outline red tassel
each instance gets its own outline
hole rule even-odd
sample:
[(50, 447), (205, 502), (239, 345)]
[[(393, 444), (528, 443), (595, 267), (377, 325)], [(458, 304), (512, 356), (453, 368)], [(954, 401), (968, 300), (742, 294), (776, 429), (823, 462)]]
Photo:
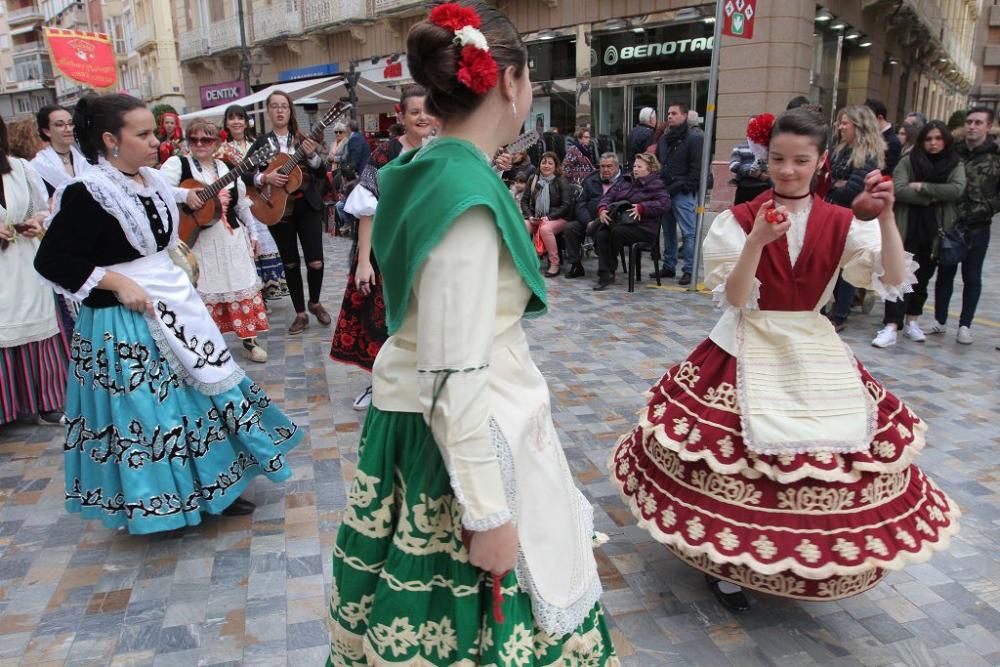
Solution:
[(502, 580), (502, 575), (492, 575), (493, 589), (493, 613), (495, 621), (502, 626), (505, 622), (505, 618), (502, 611), (503, 603)]

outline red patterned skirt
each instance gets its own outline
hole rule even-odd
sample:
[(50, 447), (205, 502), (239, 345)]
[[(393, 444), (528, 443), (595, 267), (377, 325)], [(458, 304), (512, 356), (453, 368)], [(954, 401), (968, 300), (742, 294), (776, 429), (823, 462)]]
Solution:
[(375, 276), (375, 282), (369, 295), (365, 296), (358, 290), (355, 280), (358, 263), (358, 251), (356, 241), (351, 252), (351, 260), (347, 283), (341, 308), (331, 345), (330, 356), (332, 360), (355, 365), (370, 372), (376, 357), (383, 344), (388, 337), (385, 307), (382, 292), (382, 278), (377, 266), (372, 259)]
[(249, 339), (269, 330), (264, 299), (259, 291), (251, 297), (242, 300), (230, 302), (208, 303), (206, 305), (214, 321), (222, 333), (234, 332), (240, 339)]
[(670, 369), (651, 391), (637, 427), (618, 441), (610, 462), (611, 476), (640, 525), (685, 562), (705, 572), (753, 590), (796, 599), (831, 600), (852, 596), (872, 588), (890, 571), (928, 559), (934, 551), (946, 549), (951, 535), (958, 531), (959, 509), (912, 461), (925, 444), (926, 425), (859, 364), (862, 380), (878, 406), (878, 428), (869, 451), (851, 454), (755, 455), (744, 446), (736, 392), (737, 360), (707, 339), (682, 363)]

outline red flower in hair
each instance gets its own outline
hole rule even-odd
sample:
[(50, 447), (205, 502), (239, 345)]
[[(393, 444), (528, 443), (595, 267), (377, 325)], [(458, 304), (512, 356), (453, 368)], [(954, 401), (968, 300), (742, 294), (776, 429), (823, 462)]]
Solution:
[(495, 86), (498, 80), (498, 65), (488, 51), (484, 51), (468, 44), (462, 50), (457, 76), (458, 81), (478, 95), (483, 95)]
[(452, 2), (439, 5), (432, 10), (429, 18), (431, 22), (443, 28), (453, 31), (457, 31), (466, 26), (471, 26), (478, 29), (481, 24), (480, 17), (472, 8), (463, 6)]
[(771, 113), (763, 113), (752, 118), (749, 122), (747, 128), (747, 138), (757, 144), (768, 147), (775, 118)]

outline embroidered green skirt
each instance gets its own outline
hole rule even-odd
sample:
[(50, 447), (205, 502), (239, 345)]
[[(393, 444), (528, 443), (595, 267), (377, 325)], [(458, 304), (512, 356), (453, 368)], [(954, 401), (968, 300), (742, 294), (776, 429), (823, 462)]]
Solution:
[(461, 538), (461, 509), (452, 492), (446, 468), (428, 427), (419, 413), (380, 412), (374, 406), (369, 409), (362, 433), (357, 469), (333, 554), (333, 588), (330, 606), (331, 652), (329, 663), (336, 667), (357, 667), (370, 665), (538, 667), (547, 666), (602, 667), (619, 665), (599, 604), (573, 634), (555, 638), (534, 626), (529, 595), (519, 590), (514, 572), (502, 580), (501, 623), (496, 616), (491, 578), (469, 563)]

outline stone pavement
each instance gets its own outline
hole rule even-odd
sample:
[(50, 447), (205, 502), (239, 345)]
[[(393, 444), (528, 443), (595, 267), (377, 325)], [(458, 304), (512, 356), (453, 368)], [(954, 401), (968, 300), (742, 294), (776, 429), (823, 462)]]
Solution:
[[(624, 666), (894, 665), (975, 667), (1000, 664), (1000, 434), (997, 424), (1000, 323), (1000, 243), (993, 244), (973, 346), (957, 346), (952, 332), (921, 345), (904, 340), (886, 351), (869, 347), (882, 310), (854, 316), (844, 336), (868, 368), (930, 423), (930, 444), (918, 461), (963, 508), (962, 531), (947, 552), (890, 577), (874, 591), (845, 601), (806, 604), (759, 596), (751, 613), (735, 617), (715, 603), (698, 573), (680, 564), (633, 523), (606, 476), (606, 459), (617, 437), (631, 427), (645, 390), (707, 334), (717, 316), (707, 296), (643, 284), (630, 296), (620, 281), (610, 292), (592, 293), (593, 259), (586, 280), (550, 279), (551, 314), (528, 325), (535, 359), (551, 384), (556, 423), (581, 487), (595, 504), (598, 527), (612, 538), (597, 554), (607, 592), (603, 599)], [(264, 339), (272, 360), (247, 369), (307, 432), (309, 438), (290, 455), (295, 478), (279, 487), (258, 478), (246, 495), (259, 505), (253, 517), (208, 519), (199, 527), (164, 535), (128, 536), (64, 511), (61, 435), (54, 427), (0, 427), (0, 665), (321, 665), (327, 654), (326, 612), (331, 550), (355, 464), (361, 414), (351, 410), (351, 399), (368, 384), (364, 372), (328, 361), (329, 331), (313, 322), (302, 337), (284, 336), (291, 310), (287, 301), (274, 308), (273, 332)], [(349, 241), (329, 238), (325, 304), (335, 313), (343, 290)]]

